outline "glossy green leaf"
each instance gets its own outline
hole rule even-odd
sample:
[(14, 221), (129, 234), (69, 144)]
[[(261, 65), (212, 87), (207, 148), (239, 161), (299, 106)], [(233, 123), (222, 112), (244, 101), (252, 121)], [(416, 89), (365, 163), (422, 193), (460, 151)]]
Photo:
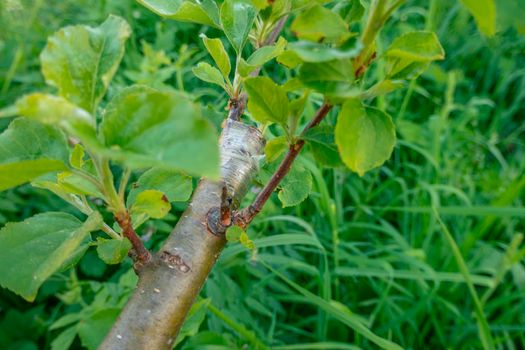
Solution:
[(378, 96), (384, 95), (394, 91), (401, 88), (405, 86), (404, 81), (400, 80), (392, 80), (386, 79), (377, 83), (371, 87), (362, 94), (363, 98), (368, 99), (372, 99)]
[(104, 198), (104, 195), (100, 191), (98, 187), (90, 181), (83, 177), (67, 171), (57, 174), (57, 183), (61, 189), (68, 193), (84, 195), (87, 195), (99, 198)]
[(389, 58), (395, 58), (413, 61), (427, 61), (440, 60), (444, 59), (444, 51), (435, 33), (421, 31), (417, 32), (409, 32), (395, 39), (384, 55)]
[(117, 264), (123, 261), (126, 257), (128, 253), (131, 248), (131, 244), (129, 240), (125, 238), (121, 239), (99, 239), (97, 242), (97, 253), (101, 260), (108, 264)]
[(102, 224), (102, 218), (96, 211), (83, 223), (70, 214), (53, 212), (36, 215), (24, 221), (16, 223), (9, 223), (0, 230), (0, 285), (13, 291), (29, 301), (33, 301), (39, 288), (44, 281), (61, 268), (76, 251), (91, 231), (97, 230)]
[(227, 90), (226, 84), (222, 74), (218, 69), (204, 62), (200, 62), (198, 65), (192, 68), (193, 73), (200, 79), (206, 82), (218, 85), (222, 87), (223, 89)]
[(244, 47), (248, 38), (249, 33), (251, 29), (258, 11), (249, 0), (225, 0), (222, 5), (220, 11), (220, 18), (223, 30), (228, 39), (237, 53), (240, 53)]
[(270, 140), (266, 142), (264, 153), (265, 151), (266, 161), (270, 163), (276, 160), (287, 150), (288, 146), (288, 141), (286, 136), (280, 136)]
[(50, 345), (51, 345), (51, 350), (69, 350), (77, 334), (77, 331), (75, 327), (70, 327), (63, 331), (57, 336), (54, 338)]
[(336, 13), (320, 5), (314, 5), (305, 11), (301, 12), (292, 23), (291, 28), (292, 31), (298, 38), (315, 42), (341, 42), (349, 37), (348, 27), (344, 20)]
[(194, 1), (192, 0), (185, 1), (179, 0), (136, 0), (141, 4), (153, 12), (163, 17), (173, 19), (179, 21), (197, 23), (215, 27), (219, 27), (219, 11), (215, 1), (211, 0)]
[(58, 88), (59, 94), (89, 112), (93, 112), (103, 96), (118, 67), (124, 53), (124, 45), (131, 32), (130, 28), (124, 19), (116, 16), (109, 16), (107, 20), (95, 28), (83, 25), (69, 26), (61, 29), (49, 38), (46, 46), (40, 56), (42, 71), (47, 83)]
[(254, 242), (249, 237), (246, 231), (242, 230), (242, 231), (239, 238), (239, 243), (244, 247), (249, 250), (253, 251), (256, 247)]
[(332, 47), (332, 46), (320, 43), (315, 43), (307, 41), (299, 41), (288, 44), (288, 50), (293, 51), (300, 60), (304, 62), (309, 62), (313, 63), (322, 62), (352, 58), (356, 57), (361, 51), (362, 45), (357, 39), (350, 39), (341, 46), (339, 47)]
[(283, 37), (280, 37), (274, 45), (267, 45), (260, 48), (251, 54), (247, 60), (248, 64), (256, 66), (261, 66), (267, 62), (278, 56), (283, 52), (285, 47), (287, 43)]
[(299, 78), (304, 85), (321, 93), (332, 96), (348, 97), (352, 97), (358, 94), (357, 88), (353, 86), (354, 78), (354, 73), (352, 64), (350, 60), (345, 59), (319, 63), (306, 63), (302, 64), (299, 70)]
[[(65, 170), (69, 155), (66, 138), (58, 129), (24, 118), (16, 118), (0, 136), (0, 190), (4, 190), (27, 182), (49, 172), (56, 171)], [(21, 142), (24, 140), (31, 140), (31, 142)]]
[(388, 159), (389, 159), (394, 147), (396, 139), (395, 132), (395, 127), (389, 115), (375, 108), (364, 107), (359, 100), (352, 99), (344, 103), (339, 113), (335, 130), (335, 138), (342, 160), (351, 170), (357, 172), (361, 177), (366, 172), (381, 165)]
[(94, 350), (98, 349), (103, 340), (120, 313), (121, 309), (117, 308), (110, 308), (106, 309), (101, 309), (83, 319), (77, 326), (78, 334), (81, 340), (82, 345), (89, 350)]
[(212, 57), (222, 74), (225, 79), (228, 79), (231, 70), (231, 66), (229, 57), (225, 49), (221, 40), (217, 38), (212, 39), (208, 38), (204, 34), (200, 34), (206, 48)]
[(219, 178), (219, 155), (217, 134), (211, 123), (201, 117), (199, 109), (186, 96), (173, 92), (163, 92), (141, 86), (137, 86), (125, 89), (112, 100), (106, 108), (100, 130), (106, 146), (105, 154), (109, 157), (124, 163), (133, 168), (144, 168), (157, 166), (166, 169), (187, 171), (192, 174), (207, 176), (214, 179)]
[(168, 199), (164, 193), (160, 191), (156, 190), (146, 190), (137, 194), (137, 195), (131, 207), (131, 214), (139, 214), (144, 213), (150, 217), (159, 219), (165, 216), (171, 209), (171, 205)]
[(395, 39), (385, 53), (387, 64), (387, 76), (391, 79), (413, 79), (420, 75), (427, 68), (431, 61), (444, 59), (444, 51), (435, 33), (429, 32), (409, 32)]
[(66, 133), (77, 137), (81, 139), (91, 138), (95, 138), (95, 120), (89, 113), (68, 101), (65, 98), (47, 94), (36, 93), (21, 97), (16, 103), (19, 115), (36, 120), (42, 123), (61, 127)]
[(70, 154), (69, 161), (71, 166), (77, 169), (81, 169), (85, 163), (84, 159), (85, 155), (85, 151), (83, 146), (81, 144), (77, 143), (74, 147)]
[(264, 46), (256, 50), (246, 61), (241, 58), (238, 65), (238, 71), (241, 76), (246, 77), (258, 68), (262, 66), (269, 61), (278, 56), (282, 54), (286, 45), (286, 41), (284, 38), (280, 37), (278, 41), (275, 45), (270, 45)]
[(281, 64), (290, 69), (293, 69), (303, 62), (299, 56), (295, 51), (289, 50), (287, 50), (277, 57), (277, 62)]
[(283, 207), (288, 207), (298, 205), (307, 198), (311, 191), (312, 187), (312, 175), (306, 168), (299, 163), (295, 162), (287, 175), (283, 179), (280, 185), (280, 189), (278, 193), (278, 197), (281, 202)]
[(236, 225), (233, 225), (229, 227), (228, 228), (225, 235), (228, 242), (238, 242), (241, 236), (244, 231), (242, 228)]
[(461, 2), (468, 10), (474, 18), (476, 22), (478, 28), (480, 32), (487, 36), (493, 36), (496, 32), (496, 0), (461, 0)]
[(351, 23), (355, 22), (360, 21), (365, 12), (365, 8), (360, 0), (344, 0), (336, 3), (336, 4), (333, 10), (341, 16), (346, 23)]
[(337, 167), (343, 165), (335, 141), (334, 128), (330, 126), (318, 126), (307, 131), (303, 138), (311, 147), (316, 162), (322, 165), (332, 167)]
[(276, 84), (269, 77), (257, 77), (253, 78), (245, 79), (245, 88), (248, 94), (248, 109), (255, 120), (262, 123), (273, 122), (285, 125), (289, 114), (289, 102), (286, 93), (282, 87)]
[(128, 201), (129, 205), (134, 202), (137, 196), (141, 191), (153, 189), (163, 192), (170, 202), (181, 202), (186, 201), (190, 198), (193, 188), (192, 180), (191, 177), (181, 172), (166, 170), (158, 168), (152, 168), (141, 175), (139, 179), (133, 185), (131, 190), (128, 195)]

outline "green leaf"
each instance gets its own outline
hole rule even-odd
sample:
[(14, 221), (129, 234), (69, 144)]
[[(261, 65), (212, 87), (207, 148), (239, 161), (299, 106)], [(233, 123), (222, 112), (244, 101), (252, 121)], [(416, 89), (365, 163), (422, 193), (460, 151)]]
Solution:
[(361, 0), (344, 0), (337, 3), (334, 8), (334, 11), (340, 15), (346, 23), (351, 23), (355, 22), (360, 21), (365, 12), (365, 8), (361, 2)]
[(36, 120), (42, 123), (61, 127), (67, 133), (77, 137), (82, 140), (95, 137), (95, 120), (91, 115), (81, 108), (71, 103), (64, 98), (46, 94), (38, 93), (34, 93), (21, 97), (16, 103), (19, 115)]
[(225, 0), (222, 5), (220, 11), (220, 20), (225, 34), (228, 39), (237, 53), (240, 54), (245, 45), (254, 21), (257, 14), (257, 10), (249, 0)]
[(79, 337), (83, 346), (90, 350), (96, 350), (102, 342), (108, 332), (120, 313), (121, 309), (117, 308), (109, 308), (96, 311), (96, 312), (88, 316), (79, 323), (77, 327)]
[(184, 95), (173, 92), (163, 92), (142, 86), (136, 86), (122, 90), (106, 107), (100, 130), (106, 146), (105, 153), (109, 157), (122, 162), (133, 168), (144, 168), (157, 166), (165, 169), (186, 171), (192, 174), (207, 176), (213, 179), (219, 179), (219, 154), (217, 134), (211, 123), (200, 116), (200, 110)]
[[(83, 177), (80, 176), (68, 171), (57, 174), (57, 183), (61, 189), (68, 193), (76, 194), (93, 196), (99, 198), (104, 198), (104, 195), (102, 194), (97, 186)], [(38, 186), (38, 182), (36, 185)]]
[(262, 123), (271, 122), (275, 122), (285, 126), (286, 124), (289, 113), (289, 102), (286, 93), (282, 87), (276, 84), (269, 77), (256, 77), (254, 78), (245, 79), (245, 88), (248, 94), (248, 109), (255, 120)]
[(281, 64), (290, 69), (293, 69), (303, 62), (299, 56), (295, 51), (287, 50), (277, 57), (277, 62)]
[(333, 47), (325, 44), (306, 41), (299, 41), (288, 44), (288, 50), (293, 51), (300, 60), (304, 62), (316, 63), (357, 57), (361, 51), (362, 45), (357, 39), (350, 39), (341, 46), (339, 47)]
[(73, 216), (65, 213), (50, 212), (36, 215), (22, 222), (14, 223), (9, 223), (0, 230), (0, 285), (13, 291), (29, 301), (33, 301), (41, 284), (48, 278), (62, 267), (80, 246), (91, 231), (99, 229), (102, 224), (102, 218), (96, 211), (83, 223)]
[(83, 166), (85, 162), (84, 159), (85, 153), (84, 148), (81, 144), (77, 143), (74, 147), (70, 155), (69, 160), (71, 166), (77, 169), (82, 169)]
[(123, 261), (126, 257), (128, 253), (131, 248), (131, 244), (129, 240), (125, 238), (121, 239), (103, 239), (99, 238), (97, 241), (97, 253), (101, 260), (108, 264), (117, 264)]
[(250, 239), (246, 231), (243, 230), (241, 234), (240, 233), (239, 241), (242, 246), (249, 250), (253, 251), (255, 250), (255, 246), (254, 242)]
[(68, 159), (68, 153), (67, 142), (64, 135), (56, 128), (23, 118), (16, 118), (0, 136), (0, 191), (22, 184), (49, 172), (56, 171), (65, 170)]
[(226, 238), (228, 242), (238, 242), (244, 247), (249, 250), (255, 250), (255, 246), (254, 242), (250, 239), (248, 235), (244, 229), (238, 226), (234, 225), (232, 225), (227, 229), (226, 234)]
[(217, 28), (220, 27), (219, 20), (219, 11), (215, 1), (211, 0), (194, 1), (170, 0), (136, 0), (141, 4), (153, 12), (163, 17), (173, 19), (178, 21), (196, 23), (212, 26)]
[(131, 32), (130, 28), (124, 19), (112, 15), (97, 28), (82, 25), (70, 26), (61, 29), (49, 38), (46, 46), (40, 56), (42, 71), (47, 83), (58, 88), (59, 94), (89, 112), (93, 112), (103, 96), (118, 67), (124, 53), (124, 45)]
[(221, 40), (217, 38), (211, 39), (206, 37), (204, 33), (200, 35), (202, 39), (206, 48), (212, 57), (222, 74), (225, 79), (228, 79), (231, 70), (231, 66), (229, 57), (225, 49)]
[(338, 117), (335, 132), (335, 138), (342, 160), (351, 170), (357, 172), (361, 177), (367, 171), (382, 165), (388, 159), (389, 159), (394, 147), (396, 139), (395, 132), (395, 127), (389, 115), (375, 108), (364, 107), (359, 100), (352, 99), (344, 103)]
[(311, 191), (312, 187), (312, 175), (306, 168), (299, 163), (295, 162), (287, 175), (283, 179), (280, 185), (280, 189), (278, 193), (278, 197), (281, 202), (283, 207), (288, 207), (298, 205), (307, 198)]
[(348, 27), (344, 20), (336, 13), (320, 5), (314, 5), (314, 6), (299, 14), (292, 23), (291, 29), (298, 38), (315, 42), (341, 42), (348, 38), (349, 34)]
[(286, 45), (286, 40), (283, 38), (281, 36), (275, 45), (270, 45), (264, 46), (258, 49), (253, 53), (250, 56), (246, 61), (243, 59), (240, 60), (238, 70), (242, 77), (246, 77), (255, 70), (274, 58), (282, 54)]
[(224, 90), (228, 91), (225, 81), (220, 71), (216, 68), (204, 62), (200, 62), (198, 65), (192, 68), (192, 72), (200, 79), (206, 82), (214, 84), (221, 86)]
[(405, 82), (402, 80), (391, 80), (387, 79), (379, 82), (374, 85), (364, 92), (363, 91), (362, 97), (365, 99), (372, 99), (378, 96), (384, 95), (401, 88), (405, 86)]
[(283, 37), (279, 37), (278, 41), (273, 45), (267, 45), (260, 48), (251, 54), (247, 60), (248, 64), (256, 66), (261, 66), (272, 59), (278, 56), (283, 52), (285, 47), (287, 43)]
[(236, 225), (231, 225), (226, 231), (226, 238), (228, 242), (238, 242), (241, 236), (244, 231), (242, 228)]
[(63, 331), (52, 341), (51, 346), (51, 350), (68, 350), (72, 344), (77, 334), (77, 332), (76, 327), (70, 327)]
[(151, 189), (160, 191), (165, 194), (169, 201), (170, 202), (182, 202), (186, 201), (190, 198), (193, 188), (192, 180), (191, 177), (178, 171), (173, 171), (156, 168), (152, 168), (141, 175), (139, 179), (133, 185), (131, 190), (128, 195), (128, 206), (135, 202), (137, 195), (142, 191)]
[(353, 86), (354, 78), (354, 71), (350, 60), (346, 59), (342, 60), (337, 60), (319, 63), (306, 63), (302, 64), (299, 70), (299, 78), (304, 85), (323, 94), (330, 96), (347, 97), (352, 97), (358, 95), (358, 88)]
[(146, 190), (139, 193), (136, 198), (131, 207), (131, 214), (137, 214), (144, 213), (150, 217), (159, 219), (163, 217), (168, 213), (171, 208), (171, 204), (166, 196), (163, 192), (156, 190)]
[(388, 49), (385, 53), (387, 64), (387, 77), (391, 79), (413, 79), (420, 75), (427, 68), (431, 61), (444, 59), (444, 50), (434, 32), (424, 32), (420, 31), (407, 33), (395, 39)]
[(496, 32), (496, 4), (494, 0), (461, 0), (461, 2), (468, 10), (474, 18), (476, 22), (478, 28), (480, 32), (487, 36), (493, 36)]
[(413, 61), (419, 61), (423, 62), (444, 59), (444, 51), (435, 33), (421, 31), (417, 32), (409, 32), (395, 39), (384, 55), (389, 58), (395, 58)]
[(287, 150), (288, 146), (288, 141), (286, 136), (279, 136), (268, 141), (265, 146), (265, 150), (264, 150), (267, 162), (270, 163), (276, 160)]
[(309, 143), (312, 149), (312, 152), (316, 161), (321, 164), (330, 167), (337, 167), (343, 164), (339, 155), (339, 152), (335, 143), (335, 137), (333, 127), (329, 126), (318, 126), (308, 130), (302, 138)]

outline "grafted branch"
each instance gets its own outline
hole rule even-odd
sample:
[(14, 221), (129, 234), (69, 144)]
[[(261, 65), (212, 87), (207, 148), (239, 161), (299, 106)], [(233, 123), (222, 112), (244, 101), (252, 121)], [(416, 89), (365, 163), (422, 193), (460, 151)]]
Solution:
[(253, 203), (243, 210), (234, 213), (234, 223), (244, 228), (245, 228), (251, 223), (254, 218), (262, 209), (265, 204), (279, 184), (289, 171), (293, 163), (302, 149), (305, 143), (303, 137), (307, 131), (318, 125), (326, 116), (333, 106), (325, 102), (318, 110), (312, 120), (306, 125), (297, 141), (295, 143), (291, 144), (284, 158), (277, 169), (268, 182), (258, 194)]

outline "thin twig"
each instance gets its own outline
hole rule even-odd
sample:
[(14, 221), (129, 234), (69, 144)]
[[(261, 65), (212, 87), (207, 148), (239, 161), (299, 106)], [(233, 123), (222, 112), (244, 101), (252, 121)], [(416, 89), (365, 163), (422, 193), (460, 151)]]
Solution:
[(234, 214), (234, 223), (242, 227), (246, 228), (260, 211), (280, 182), (289, 171), (291, 166), (305, 144), (303, 137), (307, 131), (318, 125), (326, 116), (333, 106), (325, 102), (318, 110), (313, 118), (303, 130), (298, 141), (291, 145), (285, 157), (282, 161), (278, 168), (269, 181), (259, 193), (251, 205), (246, 208), (239, 211)]
[(119, 212), (115, 215), (115, 219), (119, 226), (121, 227), (123, 235), (131, 242), (132, 246), (132, 251), (130, 252), (130, 256), (134, 261), (136, 265), (136, 269), (143, 265), (144, 265), (151, 261), (151, 256), (150, 252), (146, 249), (142, 241), (134, 229), (132, 225), (132, 221), (128, 211)]
[(263, 43), (263, 46), (271, 45), (276, 41), (286, 22), (288, 18), (288, 14), (284, 16), (280, 19), (279, 20), (266, 39)]

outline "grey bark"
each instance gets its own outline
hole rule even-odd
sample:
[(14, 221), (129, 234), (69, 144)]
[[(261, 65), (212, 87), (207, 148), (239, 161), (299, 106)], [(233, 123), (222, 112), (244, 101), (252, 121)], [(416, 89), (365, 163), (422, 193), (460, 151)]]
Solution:
[(223, 188), (225, 184), (235, 209), (245, 195), (258, 167), (258, 160), (264, 148), (264, 139), (257, 129), (234, 120), (228, 119), (221, 135), (220, 141), (222, 182), (215, 182), (204, 179), (200, 181), (187, 208), (176, 226), (158, 253), (154, 255), (152, 262), (140, 269), (138, 285), (115, 324), (99, 349), (109, 349), (144, 350), (171, 349), (174, 342), (188, 312), (220, 254), (226, 242), (224, 235), (212, 233), (208, 227), (208, 214), (220, 207)]

